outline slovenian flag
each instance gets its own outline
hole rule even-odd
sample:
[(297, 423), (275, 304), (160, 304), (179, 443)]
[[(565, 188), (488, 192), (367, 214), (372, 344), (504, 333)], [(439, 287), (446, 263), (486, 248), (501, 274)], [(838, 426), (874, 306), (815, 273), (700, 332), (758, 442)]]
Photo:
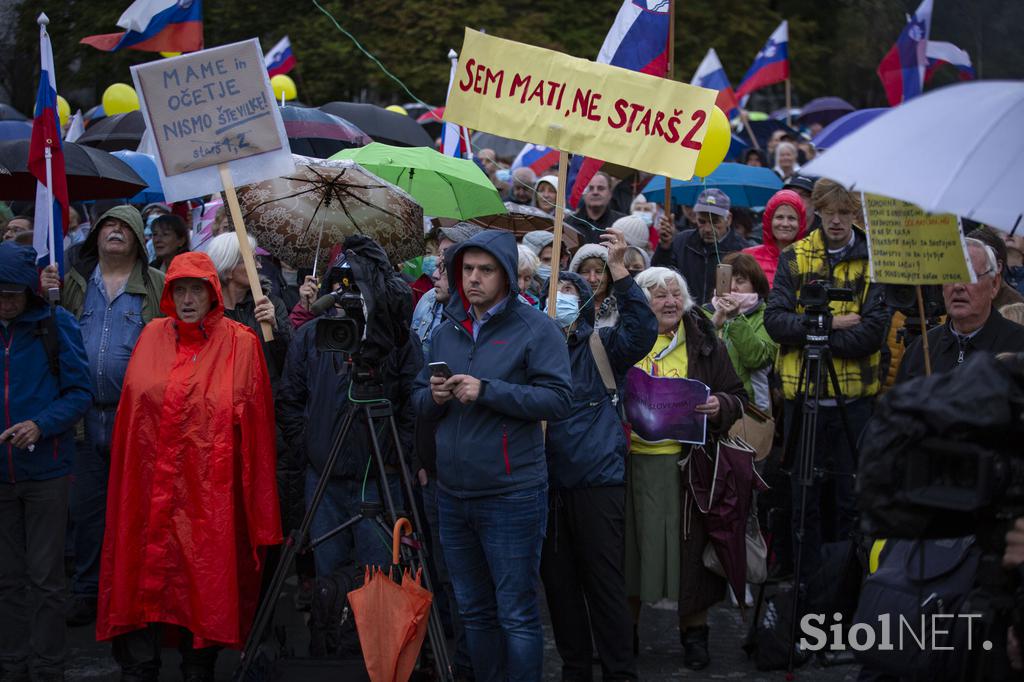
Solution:
[[(65, 234), (64, 226), (68, 225), (68, 209), (69, 205), (64, 156), (61, 141), (61, 130), (57, 109), (57, 95), (52, 48), (46, 28), (48, 20), (45, 14), (41, 14), (38, 20), (40, 28), (41, 71), (29, 150), (28, 168), (37, 181), (33, 245), (39, 257), (39, 264), (57, 263), (63, 273), (63, 242)], [(48, 191), (47, 155), (49, 151), (49, 186), (52, 191)]]
[(288, 36), (285, 36), (269, 51), (265, 55), (265, 63), (268, 73), (271, 78), (277, 75), (285, 74), (292, 70), (296, 65), (296, 59), (292, 51), (290, 40)]
[(930, 31), (933, 0), (923, 0), (913, 17), (909, 17), (896, 42), (883, 58), (877, 69), (877, 73), (883, 84), (890, 105), (895, 106), (921, 94), (927, 66), (927, 57), (926, 52)]
[(125, 32), (88, 36), (79, 41), (104, 51), (117, 51), (125, 48), (153, 52), (194, 52), (203, 49), (202, 0), (135, 0), (121, 16), (117, 23)]
[[(470, 151), (469, 131), (464, 127), (448, 121), (443, 121), (441, 150), (444, 155), (460, 158), (472, 158)], [(451, 64), (449, 84), (447, 94), (450, 94), (452, 86), (455, 80), (458, 56), (454, 50), (450, 49), (448, 57)]]
[(558, 150), (546, 146), (531, 144), (526, 144), (513, 161), (511, 166), (512, 171), (520, 167), (530, 167), (538, 176), (558, 163), (559, 154)]
[(731, 119), (735, 113), (738, 113), (738, 101), (720, 60), (714, 48), (710, 48), (694, 74), (690, 84), (719, 91), (715, 104)]
[(784, 81), (789, 78), (788, 41), (788, 21), (783, 21), (771, 35), (765, 45), (757, 54), (753, 63), (743, 78), (735, 93), (736, 98), (740, 99), (761, 88)]
[[(595, 61), (664, 78), (667, 73), (669, 49), (670, 0), (624, 0)], [(576, 208), (585, 189), (594, 175), (603, 166), (603, 161), (577, 155), (573, 157), (567, 184), (571, 189), (568, 201), (572, 208)]]
[(960, 81), (977, 79), (977, 74), (972, 65), (971, 59), (966, 51), (949, 42), (937, 41), (927, 41), (926, 54), (928, 64), (925, 73), (924, 82), (928, 83), (941, 66), (947, 64), (958, 69)]

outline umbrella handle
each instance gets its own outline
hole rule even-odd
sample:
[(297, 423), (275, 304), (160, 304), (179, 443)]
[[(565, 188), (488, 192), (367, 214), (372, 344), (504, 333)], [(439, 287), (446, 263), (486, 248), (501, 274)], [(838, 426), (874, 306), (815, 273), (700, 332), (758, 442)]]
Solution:
[(392, 563), (396, 565), (399, 564), (399, 554), (401, 539), (401, 535), (411, 535), (412, 531), (412, 527), (411, 523), (407, 518), (401, 517), (395, 523), (393, 531), (392, 556)]

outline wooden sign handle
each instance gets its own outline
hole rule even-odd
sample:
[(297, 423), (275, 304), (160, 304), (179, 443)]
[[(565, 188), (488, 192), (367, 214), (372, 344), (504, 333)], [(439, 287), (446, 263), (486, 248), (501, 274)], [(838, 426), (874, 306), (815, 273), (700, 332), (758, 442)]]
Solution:
[(915, 286), (921, 330), (926, 376), (931, 376), (932, 372), (930, 357), (929, 343), (927, 325), (927, 321), (923, 299), (922, 289), (919, 285)]
[[(249, 242), (228, 164), (217, 164), (232, 220), (239, 243), (240, 250), (252, 293), (254, 303), (258, 301), (264, 297), (252, 249)], [(264, 340), (270, 343), (274, 338), (272, 325), (266, 322), (261, 322), (261, 328)]]
[(568, 161), (568, 155), (566, 151), (559, 150), (558, 177), (558, 190), (556, 194), (554, 229), (554, 239), (552, 243), (551, 270), (547, 303), (549, 317), (556, 318), (556, 307), (555, 303), (557, 296), (559, 271), (565, 206), (565, 192), (567, 179)]

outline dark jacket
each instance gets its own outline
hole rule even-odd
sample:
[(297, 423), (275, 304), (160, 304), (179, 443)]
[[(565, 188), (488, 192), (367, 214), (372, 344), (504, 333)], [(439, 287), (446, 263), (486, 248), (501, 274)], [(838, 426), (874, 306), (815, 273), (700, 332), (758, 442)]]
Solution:
[[(589, 339), (594, 330), (595, 311), (591, 300), (592, 292), (585, 280), (576, 273), (559, 272), (559, 280), (571, 282), (579, 292), (580, 301), (585, 303), (574, 329), (567, 337), (573, 384), (572, 413), (565, 419), (548, 422), (546, 443), (550, 484), (554, 488), (577, 488), (624, 484), (627, 443), (620, 416), (602, 380), (590, 347)], [(642, 291), (633, 281), (632, 277), (626, 277), (612, 284), (612, 291), (618, 303), (619, 320), (615, 326), (602, 328), (598, 332), (605, 348), (620, 394), (628, 370), (645, 356), (657, 339), (657, 320)]]
[[(436, 441), (438, 482), (443, 490), (458, 497), (486, 496), (546, 485), (547, 469), (541, 421), (562, 419), (570, 415), (572, 392), (571, 373), (565, 339), (557, 324), (538, 310), (517, 300), (518, 253), (515, 239), (510, 232), (485, 230), (446, 253), (446, 264), (452, 295), (445, 309), (445, 320), (435, 329), (428, 362), (445, 361), (453, 374), (466, 374), (482, 380), (478, 400), (465, 406), (455, 398), (440, 406), (434, 402), (429, 387), (430, 370), (426, 366), (416, 379), (414, 401), (418, 414), (437, 423)], [(481, 249), (493, 255), (504, 270), (510, 290), (502, 308), (480, 328), (478, 339), (474, 340), (468, 302), (463, 295), (461, 272), (464, 253), (469, 248)]]
[(652, 265), (657, 266), (672, 267), (681, 273), (686, 281), (692, 298), (699, 306), (710, 301), (714, 292), (716, 266), (726, 254), (746, 249), (750, 244), (731, 228), (725, 236), (717, 245), (704, 243), (697, 229), (682, 231), (674, 237), (670, 249), (658, 248), (652, 258)]
[[(83, 341), (77, 322), (69, 312), (59, 307), (51, 309), (39, 295), (35, 253), (33, 249), (6, 242), (0, 245), (0, 282), (22, 284), (29, 292), (25, 311), (5, 327), (0, 326), (0, 341), (4, 346), (3, 364), (2, 431), (21, 421), (31, 420), (39, 427), (41, 435), (32, 452), (14, 447), (8, 440), (0, 445), (6, 464), (2, 481), (9, 483), (26, 480), (46, 480), (70, 474), (74, 455), (74, 426), (86, 413), (94, 398)], [(46, 347), (39, 334), (55, 325), (59, 355), (59, 378), (52, 373)], [(51, 314), (56, 316), (53, 323), (45, 323)]]
[(274, 306), (276, 321), (273, 340), (268, 342), (263, 338), (262, 329), (255, 317), (255, 304), (250, 290), (241, 301), (231, 310), (225, 310), (224, 316), (249, 327), (255, 331), (260, 340), (272, 386), (276, 392), (285, 363), (288, 349), (292, 337), (293, 329), (285, 302), (271, 291), (268, 281), (262, 281), (264, 295), (268, 296)]
[(579, 232), (586, 243), (600, 243), (600, 237), (604, 230), (611, 228), (615, 221), (627, 215), (615, 210), (609, 204), (603, 214), (596, 220), (589, 219), (585, 206), (582, 201), (576, 212), (565, 216), (565, 223)]
[[(980, 352), (995, 354), (1006, 352), (1024, 352), (1024, 327), (1006, 319), (993, 307), (988, 320), (974, 336), (964, 341), (962, 348), (949, 320), (928, 332), (929, 351), (932, 373), (941, 373), (955, 368), (973, 354)], [(896, 378), (897, 384), (925, 374), (923, 340), (919, 337), (913, 341), (904, 354)], [(963, 358), (959, 357), (962, 349)]]

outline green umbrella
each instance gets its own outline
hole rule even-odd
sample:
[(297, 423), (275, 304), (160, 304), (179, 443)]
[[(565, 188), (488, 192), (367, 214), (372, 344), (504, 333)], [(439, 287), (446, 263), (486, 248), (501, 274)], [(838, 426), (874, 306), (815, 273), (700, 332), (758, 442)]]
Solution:
[(343, 150), (329, 158), (352, 160), (376, 175), (406, 191), (423, 207), (424, 213), (431, 216), (464, 220), (480, 216), (507, 212), (495, 187), (481, 169), (473, 161), (446, 156), (428, 147), (397, 147), (375, 142), (363, 147)]

